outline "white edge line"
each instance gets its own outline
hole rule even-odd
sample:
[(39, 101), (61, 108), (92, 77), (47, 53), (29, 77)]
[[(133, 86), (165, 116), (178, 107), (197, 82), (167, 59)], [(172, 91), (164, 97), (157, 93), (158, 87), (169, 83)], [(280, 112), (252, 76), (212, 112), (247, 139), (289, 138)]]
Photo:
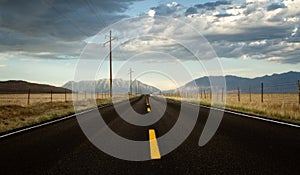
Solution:
[(76, 116), (79, 115), (90, 112), (94, 110), (100, 109), (114, 105), (116, 104), (106, 104), (108, 105), (104, 105), (99, 107), (95, 107), (84, 111), (67, 116), (60, 118), (47, 122), (40, 124), (39, 124), (29, 127), (23, 129), (17, 130), (13, 132), (10, 132), (6, 134), (2, 135), (0, 135), (0, 139), (4, 138), (8, 136), (23, 132), (33, 129), (48, 125), (54, 123), (68, 119)]
[[(274, 120), (266, 118), (255, 116), (247, 114), (245, 114), (237, 112), (231, 111), (224, 109), (217, 108), (213, 107), (203, 106), (205, 105), (200, 105), (188, 102), (184, 102), (194, 106), (203, 107), (209, 109), (211, 109), (221, 111), (228, 113), (229, 113), (245, 117), (259, 120), (270, 122), (283, 125), (299, 128), (300, 128), (300, 125), (289, 123), (281, 121)], [(171, 99), (170, 99), (171, 100), (177, 102), (179, 102)]]
[(240, 112), (229, 111), (225, 109), (216, 108), (214, 107), (210, 107), (202, 105), (195, 104), (187, 102), (189, 104), (196, 106), (204, 107), (204, 108), (216, 110), (221, 111), (228, 113), (229, 113), (245, 117), (259, 120), (270, 122), (283, 125), (299, 128), (300, 128), (300, 125), (298, 125), (294, 124), (281, 121), (278, 121), (266, 118), (255, 116), (247, 114), (239, 113)]
[(64, 117), (60, 118), (47, 122), (40, 124), (39, 124), (29, 127), (22, 129), (12, 132), (5, 134), (0, 136), (0, 139), (7, 137), (11, 135), (12, 135), (23, 132), (33, 129), (48, 125), (52, 124), (53, 123), (57, 123), (57, 122), (65, 120), (76, 116), (79, 115), (90, 112), (94, 110), (101, 109), (105, 107), (111, 106), (111, 103), (110, 105), (106, 105), (98, 107), (92, 108), (88, 110), (87, 110), (77, 113)]

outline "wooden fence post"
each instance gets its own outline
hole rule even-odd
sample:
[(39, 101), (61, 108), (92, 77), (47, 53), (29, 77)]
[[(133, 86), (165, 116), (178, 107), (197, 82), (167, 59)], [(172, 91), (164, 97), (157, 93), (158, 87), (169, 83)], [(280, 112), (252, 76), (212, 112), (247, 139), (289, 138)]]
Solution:
[(67, 102), (67, 91), (65, 87), (65, 102)]
[(300, 104), (300, 80), (298, 80), (298, 90), (299, 102), (299, 106)]
[(31, 104), (30, 103), (30, 89), (29, 87), (28, 92), (27, 105)]
[(252, 93), (251, 95), (252, 91), (251, 93), (252, 89), (250, 84), (249, 86), (249, 99), (251, 103), (252, 101)]
[(51, 89), (50, 94), (51, 104), (53, 99), (52, 94), (52, 90)]
[(238, 102), (240, 102), (240, 87), (238, 85)]
[(263, 104), (264, 101), (264, 97), (263, 99), (264, 93), (264, 85), (262, 81), (261, 86), (261, 101)]
[(222, 102), (224, 102), (224, 88), (222, 88)]

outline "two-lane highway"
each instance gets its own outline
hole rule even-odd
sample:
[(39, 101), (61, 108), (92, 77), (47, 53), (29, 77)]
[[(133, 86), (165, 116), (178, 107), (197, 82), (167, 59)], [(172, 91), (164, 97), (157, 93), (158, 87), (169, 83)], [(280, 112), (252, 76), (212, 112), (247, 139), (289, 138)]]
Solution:
[[(209, 113), (209, 108), (200, 108), (197, 122), (188, 138), (175, 150), (159, 159), (144, 161), (127, 161), (115, 158), (104, 153), (91, 143), (82, 131), (75, 117), (53, 124), (6, 137), (0, 140), (0, 166), (1, 174), (300, 174), (300, 129), (294, 127), (248, 118), (233, 114), (225, 113), (219, 129), (210, 142), (203, 147), (199, 147), (198, 142)], [(149, 141), (149, 148), (144, 152), (151, 158), (151, 153), (149, 137), (151, 130), (155, 130), (155, 137), (159, 138), (167, 134), (177, 121), (181, 108), (178, 102), (167, 100), (166, 110), (160, 120), (148, 126), (138, 126), (126, 121), (120, 117), (119, 113), (128, 114), (128, 109), (121, 103), (117, 111), (112, 105), (98, 110), (109, 128), (121, 137), (137, 141)], [(143, 96), (131, 102), (133, 109), (138, 113), (151, 117), (150, 113), (158, 114), (164, 110), (163, 100), (154, 97), (150, 97), (151, 112), (147, 111), (146, 97)], [(97, 111), (91, 111), (79, 117), (83, 117), (91, 115)], [(190, 105), (190, 112), (196, 108)], [(162, 147), (158, 141), (158, 150)], [(188, 112), (185, 119), (189, 120)]]

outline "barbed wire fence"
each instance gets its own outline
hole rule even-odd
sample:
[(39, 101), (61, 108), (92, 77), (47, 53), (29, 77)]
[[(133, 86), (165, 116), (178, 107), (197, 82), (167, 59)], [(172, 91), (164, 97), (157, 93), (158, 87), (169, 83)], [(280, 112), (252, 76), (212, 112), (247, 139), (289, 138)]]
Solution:
[(98, 99), (105, 99), (109, 98), (109, 93), (105, 92), (97, 93), (91, 93), (87, 91), (73, 92), (71, 90), (67, 89), (62, 90), (58, 91), (53, 90), (45, 91), (46, 90), (39, 91), (35, 89), (31, 91), (30, 87), (28, 90), (22, 90), (14, 89), (9, 91), (9, 92), (1, 90), (0, 91), (0, 106), (11, 105), (29, 106), (33, 104), (41, 103), (64, 102), (72, 102), (76, 97), (76, 100), (80, 100), (85, 101), (83, 100)]
[[(217, 90), (212, 91), (210, 87), (205, 88), (201, 87), (198, 88), (197, 93), (184, 93), (180, 95), (178, 91), (171, 93), (163, 93), (163, 95), (167, 97), (186, 98), (195, 98), (196, 96), (203, 102), (212, 102), (213, 95), (218, 101), (226, 102), (226, 104), (233, 104), (244, 103), (242, 104), (250, 103), (248, 104), (258, 103), (262, 104), (271, 103), (281, 104), (283, 106), (296, 105), (300, 105), (300, 79), (294, 83), (283, 83), (273, 84), (261, 82), (259, 86), (257, 85), (255, 86), (250, 84), (246, 86), (237, 86), (236, 88), (232, 88), (226, 91), (224, 87), (218, 87)], [(19, 105), (24, 106), (38, 103), (51, 102), (69, 102), (76, 98), (76, 100), (103, 99), (109, 98), (109, 92), (91, 93), (88, 91), (73, 92), (70, 90), (66, 89), (58, 91), (53, 90), (47, 91), (44, 90), (40, 91), (28, 89), (29, 90), (22, 90), (14, 89), (7, 92), (0, 90), (0, 106), (5, 105)], [(213, 94), (214, 91), (217, 94)]]
[[(243, 87), (239, 86), (235, 88), (230, 88), (225, 92), (224, 87), (219, 87), (213, 90), (209, 87), (204, 88), (199, 86), (198, 90), (198, 96), (201, 100), (206, 101), (211, 101), (213, 96), (219, 101), (224, 102), (226, 97), (226, 102), (232, 102), (230, 101), (239, 102), (258, 102), (262, 103), (275, 102), (282, 102), (288, 104), (300, 104), (300, 79), (294, 83), (290, 83), (272, 84), (261, 82), (259, 86), (254, 86), (250, 84), (247, 86), (243, 85)], [(164, 96), (176, 97), (180, 97), (180, 93), (168, 93)], [(181, 96), (184, 98), (192, 98), (196, 96), (196, 94), (191, 94), (185, 95), (184, 92)]]
[(227, 91), (224, 87), (213, 87), (214, 89), (210, 87), (195, 87), (198, 88), (195, 93), (184, 93), (184, 89), (181, 95), (178, 91), (162, 94), (166, 97), (169, 98), (186, 100), (187, 101), (200, 103), (206, 105), (215, 105), (224, 103), (226, 107), (230, 109), (246, 111), (261, 114), (300, 120), (300, 80), (297, 80), (293, 83), (282, 83), (274, 84), (267, 82), (263, 82), (252, 84), (241, 84), (235, 87), (227, 87)]
[(294, 83), (269, 84), (261, 82), (259, 86), (254, 86), (250, 84), (249, 83), (248, 88), (242, 88), (239, 86), (234, 90), (228, 91), (226, 95), (227, 102), (235, 101), (238, 102), (245, 102), (266, 103), (271, 103), (278, 102), (286, 104), (299, 104), (300, 106), (300, 81)]

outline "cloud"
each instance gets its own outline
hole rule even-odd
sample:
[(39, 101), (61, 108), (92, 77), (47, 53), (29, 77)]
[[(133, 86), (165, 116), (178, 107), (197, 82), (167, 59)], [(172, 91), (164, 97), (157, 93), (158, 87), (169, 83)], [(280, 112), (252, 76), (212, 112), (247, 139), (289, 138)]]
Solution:
[[(175, 2), (164, 4), (149, 8), (145, 13), (152, 20), (127, 24), (120, 27), (125, 30), (130, 26), (134, 25), (141, 30), (148, 30), (151, 36), (164, 36), (172, 38), (180, 37), (188, 41), (193, 39), (195, 35), (185, 28), (171, 23), (167, 26), (158, 24), (163, 22), (155, 18), (161, 16), (179, 19), (196, 29), (205, 36), (215, 50), (219, 57), (234, 58), (246, 57), (250, 59), (256, 59), (272, 61), (283, 63), (300, 63), (298, 56), (300, 48), (299, 20), (300, 16), (300, 3), (294, 0), (248, 0), (241, 3), (234, 1), (223, 1), (209, 2), (187, 7)], [(134, 0), (116, 0), (104, 1), (86, 0), (62, 1), (46, 0), (37, 2), (30, 0), (25, 4), (18, 0), (5, 1), (0, 0), (0, 53), (0, 57), (22, 56), (45, 59), (76, 59), (87, 41), (92, 39), (96, 33), (108, 25), (127, 17), (125, 12)], [(170, 53), (183, 60), (190, 60), (189, 51), (176, 42), (157, 37), (144, 37), (125, 42), (117, 48), (114, 55), (120, 60), (142, 51), (149, 51), (150, 47), (153, 51)]]
[[(0, 52), (16, 52), (23, 51), (35, 55), (40, 52), (47, 52), (52, 53), (46, 56), (50, 59), (54, 58), (59, 59), (64, 59), (58, 55), (78, 55), (83, 45), (82, 40), (97, 33), (103, 28), (110, 24), (123, 18), (127, 17), (124, 13), (135, 0), (114, 0), (106, 1), (84, 0), (74, 0), (70, 1), (66, 0), (40, 0), (42, 1), (29, 0), (25, 3), (21, 0), (0, 0)], [(45, 55), (37, 55), (37, 57), (45, 58)]]
[(156, 10), (150, 10), (149, 9), (148, 14), (150, 17), (154, 17), (156, 12), (154, 11)]
[(175, 2), (171, 2), (173, 3), (161, 4), (160, 5), (156, 7), (152, 7), (151, 10), (154, 10), (156, 15), (163, 16), (168, 16), (175, 15), (176, 17), (176, 12), (180, 10), (182, 7), (181, 5)]
[(194, 6), (198, 8), (200, 9), (213, 10), (217, 9), (215, 8), (222, 5), (229, 5), (232, 3), (229, 1), (224, 0), (224, 1), (209, 2), (202, 4), (198, 4)]
[[(219, 57), (229, 58), (233, 59), (238, 58), (265, 60), (274, 62), (291, 64), (300, 63), (298, 56), (300, 53), (300, 37), (298, 27), (299, 19), (296, 15), (300, 10), (295, 10), (294, 6), (298, 5), (287, 0), (282, 2), (282, 8), (269, 1), (249, 1), (241, 5), (226, 1), (218, 1), (213, 3), (198, 4), (192, 7), (186, 7), (185, 11), (181, 5), (180, 9), (167, 10), (161, 7), (178, 7), (177, 3), (162, 5), (150, 9), (155, 10), (161, 9), (159, 13), (169, 17), (174, 18), (174, 14), (180, 13), (184, 15), (177, 15), (176, 18), (184, 21), (196, 29), (205, 36)], [(115, 54), (116, 58), (121, 60), (144, 51), (164, 52), (174, 56), (184, 61), (194, 59), (190, 52), (179, 44), (175, 42), (161, 38), (151, 37), (149, 38), (140, 38), (123, 43), (119, 48), (121, 54)], [(191, 40), (192, 44), (201, 49), (202, 46), (192, 40), (199, 34), (187, 30), (187, 27), (183, 27), (175, 24), (169, 21), (164, 21), (169, 25), (159, 25), (160, 21), (154, 17), (152, 22), (142, 24), (148, 26), (151, 36), (164, 36), (167, 38), (175, 38), (181, 36), (187, 40)], [(150, 61), (155, 61), (154, 57), (158, 60), (163, 59), (157, 56), (153, 56)], [(205, 59), (206, 55), (201, 58)], [(142, 59), (147, 60), (147, 58)]]
[[(174, 57), (178, 59), (187, 60), (192, 60), (196, 58), (191, 54), (189, 50), (170, 38), (161, 38), (153, 36), (146, 36), (144, 37), (140, 37), (126, 42), (121, 44), (116, 50), (114, 54), (115, 59), (120, 60), (125, 59), (125, 60), (139, 54), (143, 53), (147, 53), (148, 58), (139, 56), (139, 60), (150, 62), (158, 62), (175, 61), (170, 57)], [(167, 58), (166, 55), (170, 55)]]
[(270, 11), (275, 10), (281, 8), (285, 8), (287, 7), (283, 4), (275, 3), (273, 3), (268, 6), (267, 7), (267, 11)]
[(185, 15), (186, 16), (193, 14), (197, 14), (198, 13), (197, 8), (193, 7), (190, 7), (186, 10)]
[(219, 18), (222, 17), (229, 17), (234, 15), (232, 14), (224, 13), (222, 14), (217, 14), (214, 16)]
[(246, 55), (250, 58), (270, 61), (274, 61), (280, 63), (288, 63), (292, 64), (300, 62), (298, 57), (300, 48), (300, 38), (299, 29), (300, 5), (297, 1), (285, 0), (281, 1), (273, 0), (275, 1), (264, 0), (258, 1), (255, 0), (251, 1), (247, 1), (242, 4), (238, 4), (228, 1), (220, 1), (198, 4), (193, 7), (189, 7), (185, 12), (186, 19), (181, 18), (197, 29), (206, 37), (216, 51), (219, 57), (235, 58), (239, 58)]

